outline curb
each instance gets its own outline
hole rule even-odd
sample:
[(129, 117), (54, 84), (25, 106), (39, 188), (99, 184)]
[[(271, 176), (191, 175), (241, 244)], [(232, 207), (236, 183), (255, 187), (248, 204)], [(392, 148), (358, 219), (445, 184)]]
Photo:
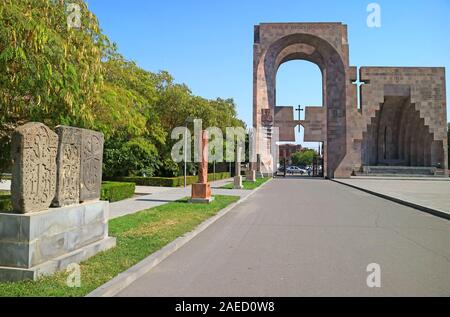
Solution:
[(244, 202), (255, 193), (273, 180), (272, 178), (257, 188), (253, 190), (250, 194), (225, 208), (220, 211), (214, 216), (206, 220), (192, 231), (176, 239), (158, 251), (155, 252), (143, 260), (96, 289), (87, 295), (85, 297), (112, 297), (130, 285), (135, 281), (150, 271), (161, 262), (183, 246), (214, 223), (220, 219), (235, 207)]
[(434, 209), (420, 205), (416, 204), (400, 199), (396, 198), (383, 194), (366, 189), (353, 185), (342, 182), (335, 179), (331, 179), (331, 181), (362, 191), (375, 196), (391, 201), (405, 206), (410, 207), (423, 212), (448, 220), (450, 220), (450, 213), (446, 213), (446, 212)]

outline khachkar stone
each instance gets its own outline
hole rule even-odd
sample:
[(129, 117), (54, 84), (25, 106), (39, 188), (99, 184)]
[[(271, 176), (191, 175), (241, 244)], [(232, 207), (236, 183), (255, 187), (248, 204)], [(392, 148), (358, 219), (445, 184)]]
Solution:
[(52, 205), (55, 207), (62, 207), (79, 203), (80, 199), (80, 163), (81, 149), (82, 129), (65, 126), (58, 126), (55, 130), (59, 138), (57, 160), (57, 178), (56, 195)]
[(201, 162), (199, 164), (199, 178), (198, 183), (192, 185), (192, 196), (190, 201), (193, 203), (209, 203), (214, 199), (211, 195), (211, 188), (208, 182), (208, 133), (205, 129), (202, 133), (202, 139), (200, 143), (199, 141), (200, 146), (198, 150), (201, 158)]
[(239, 147), (237, 147), (235, 157), (235, 170), (234, 185), (234, 189), (241, 189), (243, 188), (241, 172), (241, 148)]
[(41, 211), (49, 208), (55, 196), (57, 168), (56, 163), (58, 136), (46, 126), (41, 123), (28, 123), (17, 128), (13, 134), (12, 139), (12, 157), (13, 163), (11, 192), (13, 208), (15, 212), (24, 214)]
[(81, 148), (80, 191), (80, 202), (91, 201), (100, 199), (100, 194), (102, 178), (102, 168), (103, 152), (104, 138), (102, 133), (97, 132), (90, 130), (82, 129), (81, 134)]

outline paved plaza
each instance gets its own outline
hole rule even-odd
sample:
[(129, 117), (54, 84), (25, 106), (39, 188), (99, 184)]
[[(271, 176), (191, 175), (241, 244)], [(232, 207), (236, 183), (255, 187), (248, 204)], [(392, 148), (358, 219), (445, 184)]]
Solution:
[[(348, 296), (414, 296), (450, 296), (450, 223), (446, 220), (363, 192), (334, 182), (318, 179), (274, 179), (148, 273), (121, 292), (118, 296)], [(375, 262), (381, 266), (381, 288), (368, 288), (366, 266)]]
[(428, 208), (450, 215), (450, 178), (425, 178), (397, 177), (393, 178), (385, 177), (353, 177), (350, 179), (340, 179), (336, 181), (380, 194), (409, 203)]

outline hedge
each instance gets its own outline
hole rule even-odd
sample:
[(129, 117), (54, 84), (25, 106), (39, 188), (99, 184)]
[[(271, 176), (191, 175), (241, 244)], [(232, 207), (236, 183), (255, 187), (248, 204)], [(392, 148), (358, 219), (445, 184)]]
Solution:
[(12, 208), (11, 197), (9, 193), (1, 192), (0, 193), (0, 213), (3, 212), (11, 212), (12, 210)]
[(101, 200), (109, 201), (110, 202), (114, 202), (134, 197), (135, 189), (135, 183), (131, 182), (103, 182), (101, 188)]
[[(125, 182), (132, 182), (137, 185), (144, 186), (172, 187), (179, 187), (184, 186), (184, 176), (179, 177), (170, 178), (158, 177), (114, 177), (110, 178), (106, 177), (106, 180), (110, 181)], [(214, 178), (214, 174), (208, 174), (208, 181), (219, 180), (226, 179), (231, 177), (229, 172), (224, 172), (222, 173), (216, 173)], [(187, 185), (195, 184), (198, 180), (198, 176), (187, 176)]]
[[(110, 202), (114, 202), (134, 197), (135, 189), (135, 183), (109, 182), (103, 182), (101, 188), (101, 200), (109, 201)], [(7, 192), (0, 192), (0, 212), (11, 212), (12, 210), (11, 195)]]

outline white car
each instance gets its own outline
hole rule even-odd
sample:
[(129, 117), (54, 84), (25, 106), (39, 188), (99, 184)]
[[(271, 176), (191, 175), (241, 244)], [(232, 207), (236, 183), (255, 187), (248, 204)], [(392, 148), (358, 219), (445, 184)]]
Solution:
[(302, 175), (307, 174), (307, 171), (296, 166), (291, 166), (287, 168), (287, 173), (290, 174), (298, 174)]

